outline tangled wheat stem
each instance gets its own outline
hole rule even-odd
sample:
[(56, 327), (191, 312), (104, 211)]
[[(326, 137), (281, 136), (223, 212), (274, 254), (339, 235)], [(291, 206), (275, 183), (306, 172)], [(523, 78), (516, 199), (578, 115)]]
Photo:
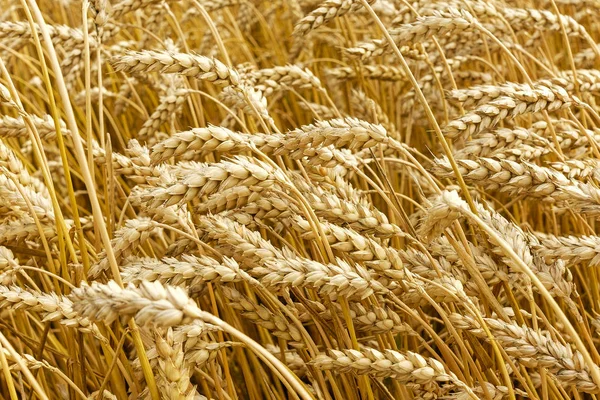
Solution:
[(282, 362), (262, 346), (246, 335), (224, 321), (205, 311), (200, 311), (199, 319), (219, 327), (241, 342), (242, 342), (256, 353), (256, 355), (269, 365), (275, 368), (277, 372), (281, 375), (282, 382), (288, 386), (303, 400), (315, 400), (302, 383)]
[(429, 104), (409, 66), (387, 29), (370, 5), (367, 0), (360, 0), (364, 7), (369, 13), (374, 21), (381, 30), (392, 49), (400, 60), (403, 69), (406, 75), (409, 79), (416, 93), (418, 98), (426, 113), (428, 120), (433, 127), (437, 137), (450, 161), (458, 182), (463, 192), (471, 210), (476, 214), (476, 209), (470, 194), (464, 181), (452, 156), (452, 151), (446, 140)]
[[(523, 66), (511, 51), (505, 46), (503, 42), (481, 24), (476, 21), (476, 26), (481, 32), (487, 36), (498, 45), (503, 52), (508, 56), (523, 76), (523, 77), (530, 86), (533, 86), (533, 82), (529, 75)], [(550, 127), (553, 141), (556, 148), (558, 157), (564, 162), (564, 157), (555, 132), (551, 125)], [(547, 111), (543, 110), (542, 114), (543, 114), (545, 120), (550, 124), (550, 118)], [(471, 207), (471, 211), (473, 211), (470, 200), (468, 202), (469, 206)], [(598, 55), (598, 50), (596, 50), (596, 51)], [(592, 46), (596, 47), (595, 44)], [(600, 53), (599, 56), (600, 59)]]
[[(13, 107), (17, 109), (19, 116), (23, 119), (28, 130), (30, 139), (33, 145), (34, 152), (37, 159), (40, 160), (40, 165), (44, 178), (52, 203), (52, 209), (56, 214), (56, 221), (60, 229), (58, 234), (59, 246), (63, 246), (65, 241), (72, 258), (75, 260), (75, 250), (68, 234), (68, 230), (53, 186), (50, 171), (47, 167), (47, 161), (45, 157), (45, 153), (41, 150), (42, 146), (38, 131), (29, 114), (25, 112), (17, 91), (2, 59), (0, 57), (0, 71), (9, 84), (10, 90), (3, 86), (3, 93), (0, 98), (5, 97), (7, 92), (10, 98), (11, 92), (14, 97), (12, 101)], [(34, 40), (38, 48), (38, 53), (41, 54), (42, 50), (38, 35), (34, 35)], [(19, 191), (22, 198), (28, 205), (28, 207), (31, 211), (32, 206), (20, 188)], [(53, 113), (55, 118), (54, 122), (59, 132), (57, 113)], [(51, 272), (54, 272), (54, 265), (50, 263)], [(45, 251), (49, 254), (47, 244), (45, 244)], [(47, 74), (47, 69), (43, 68), (46, 74), (47, 81), (49, 81)], [(33, 217), (38, 223), (38, 228), (40, 227), (34, 212)], [(88, 259), (84, 257), (83, 259), (84, 263)], [(19, 185), (14, 184), (18, 188)], [(34, 22), (30, 21), (31, 25)]]
[(545, 300), (556, 314), (575, 343), (576, 346), (583, 356), (586, 363), (589, 368), (592, 379), (597, 386), (600, 382), (600, 369), (594, 362), (579, 335), (561, 308), (540, 280), (525, 262), (515, 253), (514, 249), (478, 216), (461, 206), (462, 211), (466, 216), (477, 224), (500, 247), (506, 256), (512, 259), (516, 266), (520, 268), (531, 280)]
[(0, 331), (0, 347), (6, 348), (6, 349), (11, 356), (19, 367), (21, 372), (24, 374), (27, 380), (31, 385), (36, 394), (43, 400), (49, 400), (49, 398), (46, 394), (44, 390), (40, 385), (27, 366), (26, 362), (24, 362), (23, 358), (14, 348), (5, 336)]
[[(95, 184), (90, 172), (85, 151), (80, 137), (73, 109), (55, 49), (48, 31), (46, 23), (36, 0), (21, 0), (25, 10), (32, 11), (40, 29), (54, 74), (57, 85), (57, 89), (62, 100), (69, 130), (71, 131), (74, 145), (76, 158), (81, 168), (81, 173), (87, 190), (94, 217), (94, 221), (99, 231), (111, 269), (113, 277), (119, 285), (123, 286), (115, 256), (112, 250), (110, 239), (96, 191)], [(153, 400), (160, 399), (150, 364), (148, 360), (139, 330), (135, 323), (132, 319), (129, 324), (147, 384)], [(33, 20), (32, 14), (28, 11), (28, 19)]]
[[(411, 83), (427, 115), (428, 119), (434, 128), (435, 133), (451, 163), (455, 175), (468, 203), (470, 209), (473, 215), (477, 214), (475, 205), (454, 159), (452, 156), (452, 151), (446, 140), (424, 95), (417, 81), (393, 39), (384, 25), (370, 5), (367, 0), (360, 0), (363, 5), (374, 21), (382, 31), (386, 39), (399, 59), (405, 72)], [(502, 363), (501, 370), (505, 383), (508, 388), (508, 392), (510, 400), (515, 400), (515, 395), (508, 372)], [(499, 350), (495, 344), (493, 346), (495, 354), (501, 359), (501, 355)], [(483, 280), (480, 275), (474, 274), (475, 280)], [(460, 235), (465, 236), (460, 227), (457, 227)]]

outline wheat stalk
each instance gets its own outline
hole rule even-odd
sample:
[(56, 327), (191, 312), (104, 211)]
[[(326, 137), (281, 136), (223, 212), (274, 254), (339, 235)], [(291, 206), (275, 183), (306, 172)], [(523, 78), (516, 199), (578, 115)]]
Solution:
[[(542, 366), (555, 375), (559, 382), (566, 386), (575, 385), (580, 392), (595, 392), (599, 389), (592, 380), (580, 353), (552, 339), (550, 333), (546, 331), (537, 331), (533, 329), (520, 326), (514, 322), (508, 323), (496, 319), (487, 318), (483, 319), (496, 340), (500, 342), (507, 353), (524, 365), (530, 368)], [(486, 337), (479, 322), (470, 317), (456, 314), (451, 314), (451, 320), (458, 328), (468, 330), (479, 337)]]

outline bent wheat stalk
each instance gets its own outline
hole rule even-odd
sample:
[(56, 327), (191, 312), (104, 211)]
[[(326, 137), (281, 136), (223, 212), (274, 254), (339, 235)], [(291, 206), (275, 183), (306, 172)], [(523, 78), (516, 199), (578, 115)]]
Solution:
[(579, 335), (561, 308), (553, 297), (531, 269), (505, 240), (500, 237), (497, 232), (471, 211), (465, 203), (457, 197), (450, 197), (447, 203), (450, 209), (460, 213), (468, 218), (480, 227), (514, 264), (515, 267), (519, 268), (519, 272), (526, 274), (561, 322), (582, 355), (586, 365), (589, 369), (592, 380), (596, 386), (600, 385), (600, 368), (593, 360)]

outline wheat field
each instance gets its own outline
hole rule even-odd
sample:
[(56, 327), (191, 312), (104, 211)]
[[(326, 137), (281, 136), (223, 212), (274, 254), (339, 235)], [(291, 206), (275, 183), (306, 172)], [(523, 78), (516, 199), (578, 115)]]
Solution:
[(600, 387), (600, 236), (595, 232), (600, 207), (600, 3), (595, 0), (0, 0), (0, 400), (32, 399), (347, 400), (599, 399)]

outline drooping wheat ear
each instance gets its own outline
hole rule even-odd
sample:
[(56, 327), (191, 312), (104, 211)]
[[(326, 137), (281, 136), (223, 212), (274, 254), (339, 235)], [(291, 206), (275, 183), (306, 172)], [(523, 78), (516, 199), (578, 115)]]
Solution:
[(502, 9), (501, 13), (514, 31), (526, 30), (547, 31), (561, 31), (561, 22), (568, 35), (585, 33), (585, 28), (574, 19), (569, 16), (561, 14), (555, 14), (550, 11), (538, 9), (530, 9), (508, 8)]
[[(304, 17), (295, 25), (293, 34), (297, 37), (305, 35), (311, 31), (327, 23), (333, 19), (344, 15), (350, 12), (354, 12), (362, 7), (361, 1), (353, 0), (327, 0), (322, 3), (308, 15)], [(369, 4), (375, 3), (375, 0), (367, 0)]]
[[(82, 30), (63, 25), (55, 24), (57, 25), (47, 25), (47, 30), (54, 45), (60, 45), (67, 49), (71, 49), (77, 47), (81, 47), (84, 41)], [(27, 39), (33, 38), (33, 34), (31, 30), (31, 26), (28, 21), (19, 21), (17, 22), (5, 21), (0, 22), (0, 40), (8, 42), (8, 40)], [(90, 38), (92, 48), (95, 46), (95, 41), (93, 37)], [(38, 25), (34, 24), (36, 31), (39, 35), (40, 29)]]
[(259, 280), (266, 287), (278, 291), (291, 286), (316, 288), (322, 295), (345, 295), (354, 297), (365, 298), (374, 293), (387, 293), (387, 289), (377, 281), (363, 278), (369, 275), (361, 266), (357, 265), (353, 267), (341, 260), (337, 260), (337, 264), (322, 264), (313, 260), (298, 256), (286, 247), (279, 249), (272, 245), (269, 241), (262, 238), (259, 232), (251, 231), (244, 226), (225, 218), (216, 217), (202, 217), (197, 227), (202, 230), (207, 239), (216, 241), (219, 249), (222, 253), (232, 257), (248, 270), (249, 274)]
[(199, 320), (195, 320), (189, 324), (183, 325), (178, 326), (174, 328), (175, 339), (180, 342), (189, 342), (188, 345), (193, 345), (195, 340), (201, 340), (201, 336), (205, 335), (211, 332), (215, 332), (222, 331), (221, 327)]
[[(464, 108), (471, 108), (474, 106), (481, 106), (501, 97), (510, 97), (516, 100), (528, 103), (533, 103), (544, 99), (549, 102), (555, 101), (552, 97), (556, 97), (558, 101), (568, 102), (568, 88), (572, 88), (573, 84), (566, 78), (559, 77), (548, 80), (543, 80), (535, 82), (531, 85), (509, 82), (498, 85), (482, 85), (476, 86), (466, 89), (454, 89), (446, 93), (447, 97), (451, 100), (463, 103)], [(549, 110), (554, 110), (556, 106), (549, 106)]]
[[(162, 232), (162, 228), (157, 225), (157, 223), (148, 218), (141, 217), (126, 221), (124, 226), (116, 231), (114, 237), (111, 241), (111, 245), (115, 256), (118, 260), (132, 253), (137, 247), (148, 239), (152, 235)], [(106, 271), (109, 267), (108, 261), (103, 250), (99, 255), (99, 261), (90, 268), (89, 273), (89, 277), (93, 278), (97, 278), (102, 272)]]
[(287, 133), (287, 136), (294, 139), (298, 146), (305, 146), (309, 145), (315, 147), (332, 145), (338, 148), (347, 148), (351, 150), (356, 150), (371, 147), (380, 143), (395, 146), (396, 144), (388, 137), (385, 129), (382, 125), (374, 124), (354, 118), (344, 118), (325, 121), (317, 121), (311, 125), (306, 125)]
[(0, 246), (0, 270), (13, 269), (19, 267), (19, 260), (16, 258), (11, 250), (3, 246)]
[[(132, 158), (114, 151), (111, 153), (114, 172), (117, 174), (123, 175), (134, 182), (140, 184), (146, 183), (155, 186), (161, 184), (165, 184), (175, 179), (167, 166), (150, 166), (150, 160), (149, 153), (147, 148), (141, 145), (133, 138), (128, 144), (128, 152), (132, 153)], [(97, 141), (92, 141), (92, 149), (94, 156), (94, 160), (100, 165), (106, 165), (106, 152)], [(148, 154), (145, 158), (144, 153)]]
[(163, 1), (171, 2), (172, 1), (178, 1), (176, 0), (123, 0), (113, 5), (110, 15), (112, 19), (121, 19), (124, 15), (136, 10), (144, 8)]
[(342, 225), (347, 224), (353, 229), (362, 234), (372, 234), (379, 237), (387, 237), (401, 234), (402, 230), (396, 225), (390, 223), (386, 215), (373, 206), (372, 204), (365, 201), (355, 201), (346, 200), (333, 193), (328, 193), (320, 187), (314, 185), (303, 179), (295, 179), (294, 183), (297, 188), (303, 192), (307, 200), (317, 215), (328, 220), (332, 223)]
[(550, 153), (551, 151), (549, 147), (544, 147), (533, 145), (526, 144), (522, 144), (517, 147), (500, 149), (496, 150), (489, 155), (492, 157), (502, 159), (506, 159), (512, 161), (516, 161), (520, 160), (525, 161), (533, 161), (540, 158), (542, 156)]
[(157, 51), (143, 50), (138, 52), (133, 51), (129, 51), (124, 55), (113, 58), (113, 65), (117, 71), (124, 71), (128, 73), (153, 72), (166, 73), (173, 73), (208, 81), (217, 84), (232, 85), (236, 86), (240, 84), (240, 78), (237, 71), (217, 60), (199, 55), (184, 53), (172, 53), (165, 51)]
[[(498, 213), (487, 210), (480, 203), (475, 203), (479, 217), (502, 239), (509, 244), (517, 255), (533, 272), (549, 293), (564, 300), (569, 308), (578, 316), (577, 307), (571, 297), (575, 294), (571, 273), (565, 268), (564, 263), (560, 260), (547, 264), (538, 256), (532, 252), (531, 245), (536, 243), (537, 239), (524, 233), (521, 228), (507, 220)], [(468, 208), (463, 200), (454, 192), (445, 192), (438, 197), (432, 207), (439, 208), (447, 208), (453, 217), (457, 218), (465, 213)], [(513, 273), (521, 272), (520, 266), (513, 259), (505, 257), (504, 250), (490, 235), (490, 243), (496, 247), (491, 248), (494, 253), (503, 257), (503, 261), (510, 267)]]
[[(540, 245), (536, 238), (530, 235), (526, 235), (518, 226), (508, 221), (498, 213), (489, 211), (478, 205), (478, 211), (482, 220), (498, 232), (503, 239), (512, 244), (514, 249), (522, 260), (527, 263), (538, 278), (550, 293), (560, 298), (564, 299), (568, 306), (575, 310), (577, 309), (571, 297), (575, 293), (571, 274), (565, 267), (561, 260), (554, 260), (548, 265), (532, 251), (532, 246)], [(512, 268), (516, 268), (509, 259), (505, 259), (506, 264)], [(504, 253), (499, 249), (492, 249), (496, 254), (501, 255)]]
[(326, 75), (338, 80), (348, 80), (360, 77), (367, 79), (386, 81), (406, 81), (406, 75), (402, 69), (394, 66), (390, 66), (382, 64), (378, 64), (374, 65), (361, 65), (358, 69), (350, 67), (338, 67), (325, 70)]
[(288, 65), (284, 66), (277, 66), (270, 68), (262, 69), (248, 73), (246, 77), (250, 82), (251, 86), (260, 91), (266, 96), (270, 96), (277, 91), (283, 90), (287, 87), (303, 89), (309, 88), (322, 89), (321, 82), (311, 71), (306, 68), (303, 69), (296, 65)]
[[(600, 93), (600, 72), (592, 69), (579, 69), (575, 71), (578, 88), (581, 93), (590, 93), (596, 96)], [(575, 91), (574, 72), (570, 69), (565, 71), (560, 71), (559, 75), (563, 78), (567, 80), (568, 83), (565, 89), (571, 93)], [(554, 79), (560, 79), (559, 77)]]
[(577, 266), (583, 262), (589, 263), (589, 266), (596, 266), (600, 264), (600, 237), (596, 236), (556, 236), (549, 234), (538, 232), (533, 233), (539, 241), (531, 247), (544, 259), (549, 262), (558, 258), (564, 260), (567, 267)]
[(423, 282), (416, 281), (407, 283), (409, 289), (401, 295), (401, 299), (404, 303), (413, 307), (430, 305), (430, 300), (424, 294), (437, 303), (453, 303), (466, 298), (463, 285), (461, 281), (450, 276), (446, 276), (441, 278), (435, 278), (431, 281)]
[[(487, 248), (470, 244), (470, 248), (476, 266), (489, 286), (494, 286), (501, 282), (509, 282), (509, 270), (505, 263), (497, 263), (489, 253)], [(456, 263), (459, 268), (465, 269), (462, 260), (459, 256), (455, 248), (451, 246), (446, 236), (442, 236), (428, 245), (428, 249), (431, 251), (432, 255), (439, 255), (452, 264)], [(469, 290), (470, 282), (466, 282), (466, 289)]]
[[(282, 134), (276, 133), (272, 134), (254, 133), (250, 134), (232, 131), (226, 128), (210, 126), (203, 128), (195, 128), (191, 130), (177, 133), (154, 146), (152, 150), (152, 164), (164, 161), (171, 157), (182, 157), (186, 159), (194, 159), (196, 155), (204, 155), (212, 152), (235, 153), (246, 151), (251, 151), (254, 147), (268, 155), (280, 156), (287, 155), (294, 159), (301, 160), (306, 158), (309, 165), (319, 165), (330, 167), (337, 165), (342, 165), (350, 167), (359, 165), (359, 160), (351, 154), (339, 150), (331, 144), (323, 145), (314, 144), (309, 136), (311, 132), (307, 133), (301, 130)], [(319, 136), (316, 140), (322, 140)]]
[(109, 281), (106, 285), (95, 282), (90, 285), (84, 283), (78, 288), (74, 289), (68, 297), (73, 303), (73, 310), (83, 317), (86, 317), (93, 321), (101, 321), (110, 323), (119, 318), (128, 318), (135, 317), (136, 321), (141, 325), (152, 323), (158, 326), (166, 327), (188, 323), (200, 317), (201, 311), (197, 306), (194, 301), (190, 299), (183, 289), (176, 287), (162, 285), (158, 282), (143, 282), (137, 287), (131, 284), (122, 289), (115, 281)]
[(438, 278), (445, 276), (453, 276), (458, 279), (464, 284), (468, 283), (468, 279), (466, 279), (466, 275), (452, 266), (449, 261), (442, 257), (434, 258), (422, 251), (409, 248), (405, 250), (398, 250), (398, 253), (405, 267), (412, 275), (431, 280)]
[(144, 123), (137, 135), (138, 140), (146, 141), (156, 133), (157, 133), (161, 125), (175, 117), (177, 113), (178, 113), (190, 94), (190, 90), (183, 88), (173, 90), (173, 93), (161, 97), (157, 108)]
[(90, 10), (94, 18), (94, 22), (98, 30), (100, 39), (102, 36), (103, 28), (109, 20), (109, 14), (107, 6), (109, 1), (105, 0), (93, 0), (90, 4)]
[(426, 358), (417, 353), (411, 352), (400, 352), (388, 349), (381, 351), (374, 348), (364, 347), (359, 350), (348, 349), (342, 350), (329, 350), (329, 355), (321, 354), (310, 363), (317, 368), (323, 370), (331, 370), (338, 373), (344, 373), (351, 372), (362, 375), (368, 375), (380, 378), (389, 377), (403, 384), (425, 385), (431, 383), (455, 382), (459, 380), (451, 373), (447, 371), (443, 364), (432, 358)]
[[(547, 331), (537, 330), (524, 326), (520, 326), (515, 322), (507, 322), (490, 318), (484, 318), (485, 323), (497, 342), (503, 347), (507, 354), (528, 368), (537, 368), (542, 367), (554, 375), (559, 382), (566, 387), (575, 386), (580, 392), (598, 392), (598, 387), (592, 380), (588, 369), (580, 352), (553, 339), (551, 334)], [(457, 314), (451, 314), (450, 319), (457, 328), (467, 330), (479, 337), (489, 340), (486, 334), (477, 320), (471, 317)]]
[[(591, 215), (596, 215), (599, 211), (600, 191), (594, 185), (571, 180), (555, 169), (539, 166), (526, 162), (516, 162), (508, 160), (502, 160), (482, 157), (471, 160), (457, 160), (458, 168), (467, 183), (480, 185), (491, 191), (496, 190), (514, 196), (522, 195), (554, 203)], [(452, 170), (447, 158), (434, 160), (436, 164), (432, 170), (435, 175), (441, 178), (452, 178)]]
[(267, 123), (271, 123), (273, 121), (270, 115), (269, 115), (267, 99), (264, 92), (254, 87), (245, 84), (240, 86), (225, 86), (219, 95), (219, 99), (227, 106), (234, 110), (240, 110), (249, 115), (261, 118)]
[[(4, 221), (0, 225), (0, 244), (22, 244), (29, 240), (38, 240), (40, 237), (40, 233), (37, 225), (31, 216), (26, 215), (19, 219), (12, 219)], [(57, 237), (56, 227), (53, 223), (51, 224), (42, 223), (43, 234), (49, 241)]]
[(74, 328), (85, 333), (90, 333), (100, 340), (106, 341), (106, 339), (100, 332), (97, 326), (91, 322), (88, 318), (78, 315), (73, 309), (73, 303), (69, 298), (52, 293), (43, 293), (29, 289), (23, 289), (17, 286), (9, 286), (0, 285), (0, 309), (26, 310), (33, 312), (39, 312), (42, 316), (42, 322), (57, 321), (66, 326)]
[(161, 384), (159, 386), (163, 398), (171, 400), (190, 400), (195, 398), (196, 391), (190, 380), (192, 371), (190, 366), (186, 365), (183, 349), (183, 344), (180, 342), (175, 342), (172, 328), (168, 328), (164, 335), (155, 330), (154, 337), (156, 345), (157, 359), (157, 365), (155, 369), (158, 371), (158, 379)]
[[(170, 137), (165, 140), (154, 145), (152, 149), (151, 160), (154, 165), (173, 157), (184, 156), (185, 159), (193, 159), (193, 154), (198, 153), (203, 154), (215, 151), (219, 152), (242, 151), (246, 151), (250, 149), (249, 142), (254, 138), (255, 134), (250, 135), (239, 132), (235, 132), (223, 127), (209, 125), (204, 128), (194, 128), (188, 131), (179, 132)], [(253, 144), (254, 142), (259, 149), (262, 145), (262, 141), (254, 139)], [(262, 138), (259, 134), (256, 138)]]
[(525, 160), (539, 157), (550, 152), (550, 144), (549, 140), (536, 134), (533, 130), (517, 127), (512, 129), (506, 128), (499, 128), (489, 131), (480, 133), (477, 137), (466, 142), (465, 147), (455, 152), (453, 156), (457, 159), (463, 159), (477, 157), (507, 158), (512, 154), (515, 158)]
[[(446, 11), (449, 7), (453, 7), (457, 8), (466, 4), (473, 10), (475, 16), (480, 17), (483, 13), (485, 16), (485, 9), (490, 8), (492, 13), (494, 9), (492, 5), (479, 3), (474, 1), (467, 1), (463, 3), (456, 1), (447, 1), (431, 3), (427, 2), (411, 4), (411, 7), (403, 5), (396, 12), (390, 24), (393, 27), (410, 23), (415, 21), (419, 15), (426, 16), (431, 15), (435, 12)], [(417, 11), (418, 15), (417, 16), (413, 11)]]
[(202, 338), (206, 333), (221, 331), (220, 327), (199, 320), (195, 320), (191, 324), (178, 326), (174, 328), (174, 341), (177, 343), (183, 343), (183, 348), (186, 364), (194, 364), (195, 367), (199, 368), (203, 367), (206, 363), (215, 359), (221, 349), (231, 347), (239, 343), (227, 342), (216, 343), (208, 342)]
[[(8, 116), (4, 116), (0, 118), (0, 137), (28, 137), (28, 128), (24, 121), (21, 117), (15, 118)], [(52, 140), (56, 134), (56, 130), (52, 116), (48, 115), (41, 117), (30, 115), (30, 117), (41, 138), (45, 140)], [(71, 135), (68, 130), (64, 121), (60, 120), (60, 127), (62, 135)]]
[(429, 241), (439, 236), (457, 219), (461, 216), (460, 212), (451, 208), (446, 205), (450, 202), (463, 201), (456, 191), (443, 191), (442, 193), (430, 199), (428, 207), (420, 215), (420, 219), (417, 234)]
[[(42, 220), (54, 221), (55, 218), (54, 209), (48, 195), (37, 192), (32, 186), (23, 186), (19, 181), (15, 181), (5, 174), (0, 175), (0, 209), (5, 213), (9, 212), (18, 217), (28, 214), (30, 209), (28, 204), (28, 200), (34, 209), (32, 211)], [(0, 159), (0, 165), (4, 164)]]
[(402, 25), (396, 28), (392, 28), (389, 32), (391, 36), (398, 45), (404, 45), (408, 43), (416, 43), (423, 42), (428, 38), (434, 35), (438, 36), (442, 36), (452, 32), (453, 33), (470, 30), (476, 27), (477, 21), (470, 12), (452, 7), (448, 7), (447, 9), (434, 11), (429, 15), (418, 17), (416, 22)]
[(37, 178), (31, 176), (22, 161), (12, 149), (7, 146), (3, 140), (0, 140), (0, 166), (6, 168), (10, 173), (14, 174), (13, 178), (19, 183), (31, 191), (36, 192), (40, 195), (46, 198), (49, 198), (47, 189), (44, 183)]
[(187, 341), (184, 345), (185, 361), (194, 365), (195, 367), (200, 368), (204, 367), (207, 363), (213, 361), (221, 353), (223, 349), (229, 348), (242, 345), (238, 342), (226, 341), (217, 343), (200, 340), (196, 340), (192, 346)]
[(284, 340), (289, 341), (302, 342), (303, 338), (301, 333), (297, 327), (289, 322), (281, 313), (276, 313), (264, 306), (255, 303), (235, 289), (225, 286), (221, 288), (224, 295), (228, 300), (229, 306), (241, 312), (242, 316), (248, 319), (254, 323), (268, 330), (275, 336)]
[[(346, 256), (355, 261), (363, 264), (369, 268), (393, 279), (401, 279), (404, 273), (404, 269), (399, 251), (392, 247), (381, 245), (377, 240), (364, 236), (349, 228), (345, 228), (328, 222), (320, 222), (320, 227), (328, 241), (332, 249), (341, 256)], [(285, 222), (291, 225), (292, 229), (298, 232), (301, 238), (307, 240), (312, 240), (316, 239), (316, 234), (310, 227), (309, 221), (297, 215), (290, 218), (286, 218)]]
[[(187, 205), (181, 206), (175, 206), (155, 208), (149, 208), (144, 206), (139, 197), (132, 193), (129, 198), (131, 205), (135, 207), (139, 207), (141, 210), (138, 217), (147, 217), (158, 223), (164, 224), (175, 227), (179, 229), (184, 228), (185, 230), (188, 225), (187, 220), (188, 216)], [(136, 187), (133, 191), (139, 191), (140, 187)]]
[(582, 160), (573, 159), (557, 162), (551, 162), (550, 165), (555, 169), (559, 171), (569, 178), (586, 182), (587, 181), (600, 182), (600, 160), (592, 158), (580, 159)]
[[(382, 334), (388, 332), (395, 334), (399, 333), (412, 334), (414, 333), (408, 324), (402, 321), (401, 317), (397, 313), (387, 306), (383, 305), (365, 305), (355, 302), (349, 303), (349, 311), (355, 329), (359, 332), (369, 332), (373, 334)], [(313, 312), (318, 312), (318, 317), (326, 321), (332, 321), (337, 313), (343, 324), (343, 311), (341, 305), (337, 303), (332, 303), (327, 307), (319, 301), (306, 301), (311, 310), (299, 303), (293, 305), (297, 310), (299, 320), (303, 322), (312, 320), (313, 316)]]
[(0, 83), (0, 104), (2, 105), (14, 107), (16, 106), (16, 104), (12, 98), (11, 93), (6, 86)]
[[(389, 30), (390, 35), (398, 47), (402, 47), (426, 41), (430, 36), (442, 36), (451, 33), (467, 31), (475, 29), (477, 25), (477, 21), (468, 11), (450, 7), (443, 11), (436, 10), (430, 15), (418, 17), (416, 22), (406, 24)], [(350, 55), (357, 56), (364, 60), (368, 58), (385, 54), (391, 51), (388, 40), (383, 39), (379, 39), (373, 41), (359, 44), (354, 48), (347, 49), (346, 52)], [(406, 48), (406, 52), (410, 54), (409, 48)]]
[(283, 200), (278, 196), (270, 196), (273, 190), (283, 190), (280, 186), (276, 184), (271, 188), (253, 187), (251, 188), (243, 186), (234, 187), (212, 195), (208, 197), (206, 201), (201, 201), (194, 210), (200, 214), (217, 214), (227, 210), (235, 210), (254, 203), (263, 201), (268, 197), (269, 206), (273, 206), (276, 209), (284, 211), (294, 206)]
[[(381, 56), (390, 52), (389, 44), (386, 39), (375, 39), (371, 41), (358, 43), (355, 47), (344, 49), (344, 52), (347, 56), (360, 59), (361, 61), (365, 61), (377, 56)], [(421, 60), (425, 58), (425, 56), (421, 50), (413, 48), (412, 46), (401, 46), (399, 49), (403, 57), (415, 60)]]
[[(448, 137), (465, 139), (471, 135), (475, 135), (487, 129), (493, 128), (505, 119), (511, 119), (527, 113), (534, 113), (542, 110), (555, 111), (581, 103), (577, 98), (569, 95), (565, 89), (554, 82), (546, 81), (539, 81), (529, 90), (520, 91), (516, 90), (509, 95), (501, 95), (481, 105), (461, 117), (450, 122), (444, 129), (444, 134)], [(464, 92), (450, 92), (450, 96), (459, 101), (466, 101), (469, 97), (463, 96)]]
[(237, 186), (245, 186), (250, 187), (255, 185), (269, 187), (276, 182), (285, 182), (286, 180), (281, 171), (277, 171), (270, 165), (253, 158), (237, 156), (230, 161), (224, 161), (212, 164), (196, 163), (183, 166), (179, 165), (175, 166), (175, 174), (181, 178), (163, 187), (151, 188), (143, 192), (141, 196), (142, 200), (147, 203), (149, 207), (159, 207), (163, 205), (183, 204), (196, 198), (225, 190)]
[[(165, 342), (158, 339), (151, 341), (150, 337), (147, 340), (149, 347), (147, 355), (153, 369), (164, 368), (170, 377), (162, 377), (176, 381), (183, 379), (181, 383), (185, 388), (189, 388), (189, 371), (194, 368), (202, 368), (209, 362), (214, 360), (221, 349), (235, 346), (240, 344), (235, 342), (228, 342), (214, 343), (203, 340), (200, 336), (212, 331), (220, 331), (219, 327), (196, 320), (191, 324), (170, 328), (163, 340), (169, 343), (169, 348), (177, 350), (173, 352), (165, 348), (160, 350), (159, 346), (165, 346)], [(182, 387), (178, 390), (164, 395), (171, 395), (178, 399), (183, 398), (180, 394)], [(134, 367), (139, 368), (139, 361), (135, 360)], [(193, 390), (190, 396), (195, 393), (192, 398), (196, 399), (197, 394)], [(175, 386), (170, 390), (177, 390)], [(160, 334), (157, 329), (155, 333)]]
[(235, 260), (225, 257), (221, 263), (211, 258), (204, 256), (182, 255), (182, 261), (172, 258), (164, 258), (160, 260), (149, 258), (134, 258), (127, 260), (122, 270), (122, 278), (125, 283), (139, 284), (144, 281), (159, 281), (159, 283), (193, 289), (207, 282), (253, 282), (253, 280), (245, 271), (241, 270)]

